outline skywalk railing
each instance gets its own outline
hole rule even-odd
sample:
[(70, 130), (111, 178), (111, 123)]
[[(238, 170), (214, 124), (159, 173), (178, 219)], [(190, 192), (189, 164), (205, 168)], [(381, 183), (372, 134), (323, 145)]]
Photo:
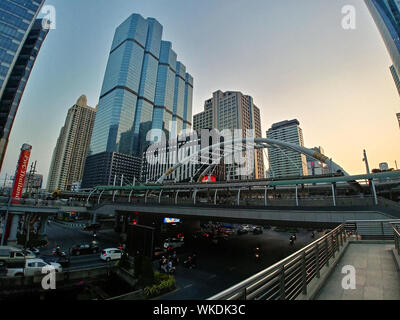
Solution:
[(344, 225), (341, 225), (316, 241), (290, 256), (274, 265), (227, 290), (220, 293), (207, 300), (294, 300), (301, 294), (307, 294), (309, 283), (315, 278), (320, 278), (321, 271), (324, 266), (329, 266), (330, 259), (335, 257), (341, 250), (348, 240), (348, 236)]

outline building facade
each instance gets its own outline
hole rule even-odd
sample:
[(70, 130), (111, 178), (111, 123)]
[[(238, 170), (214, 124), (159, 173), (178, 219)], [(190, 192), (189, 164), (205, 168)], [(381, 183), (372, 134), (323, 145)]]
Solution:
[(65, 123), (60, 132), (53, 154), (47, 184), (47, 190), (51, 192), (55, 190), (70, 190), (73, 184), (82, 180), (83, 171), (91, 137), (96, 113), (96, 109), (92, 108), (87, 105), (87, 98), (83, 95), (77, 100), (76, 104), (69, 109)]
[[(307, 159), (307, 163), (308, 175), (312, 176), (328, 174), (329, 173), (329, 169), (327, 165), (322, 162), (315, 159), (311, 157), (307, 156), (306, 159)], [(321, 147), (316, 147), (311, 149), (321, 154), (324, 154), (324, 149)]]
[[(268, 151), (269, 158), (270, 174), (275, 178), (299, 176), (308, 176), (307, 161), (306, 156), (293, 151), (284, 150), (279, 148), (270, 148)], [(302, 146), (304, 145), (303, 133), (298, 120), (292, 120), (290, 121), (285, 121), (274, 124), (272, 126), (267, 132), (267, 138), (277, 140)]]
[[(142, 159), (142, 155), (152, 141), (147, 141), (149, 131), (152, 129), (162, 131), (168, 140), (170, 136), (177, 136), (183, 128), (191, 128), (191, 122), (193, 87), (193, 77), (187, 73), (185, 65), (177, 60), (177, 54), (173, 51), (171, 43), (162, 40), (163, 27), (155, 18), (144, 18), (138, 14), (133, 14), (116, 29), (105, 74), (89, 152), (89, 158), (105, 152), (121, 154)], [(89, 187), (93, 186), (83, 179), (83, 187)], [(91, 160), (87, 162), (87, 170), (92, 171), (90, 167)]]
[(397, 89), (400, 95), (400, 19), (400, 0), (364, 0), (380, 32), (387, 49), (392, 60), (393, 64), (390, 68)]
[[(253, 103), (253, 98), (240, 92), (229, 91), (227, 92), (218, 91), (213, 94), (213, 97), (205, 102), (204, 107), (204, 111), (198, 114), (194, 115), (193, 125), (193, 129), (198, 132), (204, 129), (217, 129), (220, 131), (227, 129), (233, 132), (238, 129), (242, 129), (244, 139), (250, 130), (254, 130), (254, 138), (262, 138), (260, 109)], [(255, 150), (254, 163), (250, 165), (254, 168), (253, 172), (246, 177), (241, 176), (237, 174), (237, 165), (226, 164), (226, 177), (230, 180), (255, 179), (262, 179), (265, 175), (264, 159), (262, 150)]]
[(2, 0), (0, 3), (0, 170), (2, 166), (7, 148), (9, 138), (22, 96), (39, 51), (48, 32), (48, 29), (43, 28), (42, 20), (36, 20), (36, 19), (45, 0)]

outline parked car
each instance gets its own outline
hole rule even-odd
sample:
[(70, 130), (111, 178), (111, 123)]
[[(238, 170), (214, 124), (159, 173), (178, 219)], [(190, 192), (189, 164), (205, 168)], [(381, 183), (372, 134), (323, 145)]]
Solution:
[(259, 226), (255, 227), (253, 230), (253, 234), (258, 235), (258, 234), (262, 234), (263, 232), (263, 228)]
[(109, 249), (105, 249), (102, 251), (100, 256), (101, 260), (107, 261), (108, 262), (112, 260), (120, 260), (122, 256), (123, 252), (119, 249), (115, 248), (107, 248)]
[(164, 241), (164, 249), (168, 250), (172, 250), (180, 248), (184, 246), (184, 239), (173, 238), (169, 238)]
[(90, 243), (92, 244), (83, 244), (77, 245), (74, 247), (70, 249), (70, 255), (77, 256), (84, 254), (95, 254), (100, 252), (100, 249), (98, 245), (96, 244)]
[(62, 267), (60, 264), (52, 262), (50, 264), (42, 259), (26, 259), (23, 263), (19, 262), (20, 265), (13, 264), (7, 265), (5, 272), (7, 277), (31, 276), (42, 275), (42, 271), (44, 267), (49, 266), (54, 267), (56, 272), (62, 272)]

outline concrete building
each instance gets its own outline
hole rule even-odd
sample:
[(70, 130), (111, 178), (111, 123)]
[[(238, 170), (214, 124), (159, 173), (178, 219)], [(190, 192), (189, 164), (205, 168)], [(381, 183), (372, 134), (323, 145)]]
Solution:
[(94, 121), (96, 113), (96, 109), (92, 108), (87, 105), (87, 98), (83, 95), (78, 100), (75, 105), (69, 109), (65, 123), (61, 130), (56, 146), (53, 153), (47, 184), (47, 190), (51, 192), (55, 190), (70, 190), (73, 183), (81, 181), (85, 162), (93, 129)]
[[(273, 148), (268, 150), (270, 170), (272, 176), (276, 178), (294, 176), (308, 176), (307, 161), (306, 156), (298, 153), (277, 148)], [(290, 121), (285, 121), (273, 124), (271, 128), (267, 132), (267, 138), (278, 140), (302, 146), (304, 145), (303, 133), (298, 120), (292, 120)]]
[(26, 0), (22, 1), (2, 0), (0, 2), (0, 108), (0, 171), (2, 166), (8, 145), (9, 138), (20, 103), (27, 83), (39, 52), (49, 30), (43, 26), (42, 20), (36, 20), (45, 0)]
[[(216, 91), (211, 99), (205, 101), (204, 107), (204, 111), (198, 114), (194, 115), (193, 125), (193, 129), (199, 133), (203, 129), (217, 129), (221, 131), (228, 129), (233, 133), (235, 129), (242, 129), (244, 139), (248, 130), (254, 130), (254, 138), (262, 138), (260, 109), (253, 103), (253, 98), (236, 91), (227, 91), (229, 92)], [(230, 180), (255, 179), (260, 179), (265, 177), (265, 171), (263, 154), (263, 150), (256, 150), (254, 158), (254, 168), (253, 173), (245, 177), (237, 175), (237, 165), (226, 165), (226, 177)]]
[[(307, 164), (308, 174), (311, 176), (329, 174), (329, 167), (322, 162), (316, 160), (311, 157), (307, 156), (306, 158), (307, 160)], [(310, 149), (316, 151), (321, 154), (324, 154), (324, 149), (321, 147), (317, 147)]]
[[(177, 136), (182, 129), (190, 129), (192, 125), (191, 120), (192, 111), (193, 79), (191, 75), (187, 73), (185, 65), (177, 59), (177, 54), (173, 51), (171, 42), (162, 41), (163, 27), (155, 18), (144, 18), (138, 14), (133, 14), (116, 29), (105, 74), (88, 157), (82, 187), (89, 188), (94, 186), (88, 181), (95, 181), (97, 177), (91, 177), (86, 171), (96, 173), (90, 166), (92, 162), (103, 175), (109, 170), (106, 163), (103, 168), (98, 166), (97, 162), (89, 159), (105, 152), (125, 155), (133, 161), (128, 167), (136, 164), (138, 158), (142, 159), (143, 153), (153, 141), (147, 141), (147, 135), (151, 129), (158, 130), (164, 133), (167, 139)], [(127, 171), (123, 168), (115, 168), (116, 171)]]

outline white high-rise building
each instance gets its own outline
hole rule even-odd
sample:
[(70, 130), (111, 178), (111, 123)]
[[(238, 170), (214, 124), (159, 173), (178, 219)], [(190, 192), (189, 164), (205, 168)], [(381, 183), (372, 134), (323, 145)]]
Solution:
[(87, 106), (87, 98), (83, 95), (78, 100), (74, 106), (69, 109), (65, 124), (62, 128), (54, 150), (47, 183), (47, 191), (71, 189), (74, 183), (81, 181), (86, 158), (92, 133), (96, 113), (96, 109)]
[[(222, 92), (221, 90), (214, 92), (213, 97), (205, 102), (204, 111), (198, 114), (194, 115), (193, 124), (193, 129), (199, 133), (204, 129), (216, 129), (220, 131), (228, 129), (233, 133), (236, 129), (241, 129), (243, 133), (243, 138), (246, 138), (246, 132), (249, 130), (254, 130), (254, 138), (262, 138), (260, 109), (255, 105), (252, 97), (236, 91), (232, 91)], [(247, 179), (264, 179), (265, 171), (263, 155), (263, 150), (255, 150), (254, 165), (246, 164), (254, 168), (253, 173), (245, 177)], [(238, 175), (236, 163), (231, 165), (226, 165), (226, 178), (232, 180), (244, 180), (243, 176)]]
[[(278, 148), (271, 148), (268, 152), (269, 156), (270, 174), (273, 177), (277, 178), (295, 176), (304, 176), (308, 175), (307, 162), (306, 156), (293, 151), (290, 151)], [(292, 120), (290, 121), (285, 121), (274, 124), (272, 126), (267, 132), (267, 138), (278, 140), (289, 143), (295, 144), (300, 146), (304, 146), (303, 134), (298, 120)]]

